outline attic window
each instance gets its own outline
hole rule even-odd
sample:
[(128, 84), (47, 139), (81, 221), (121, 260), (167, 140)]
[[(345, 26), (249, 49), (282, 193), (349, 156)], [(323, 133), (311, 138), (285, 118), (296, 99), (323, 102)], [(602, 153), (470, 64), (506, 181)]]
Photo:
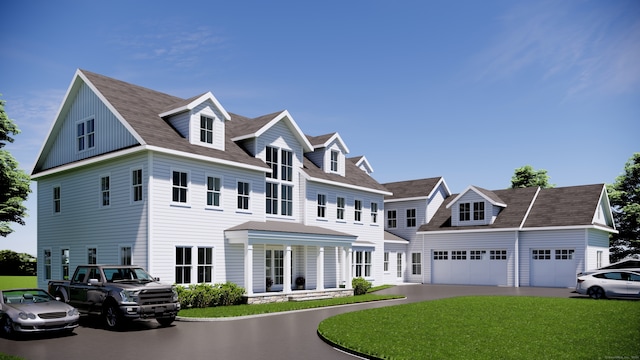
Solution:
[(200, 141), (205, 143), (212, 144), (213, 142), (213, 118), (212, 118), (205, 116), (201, 116), (200, 123)]
[(474, 220), (484, 220), (484, 202), (474, 202), (473, 206), (474, 210)]
[(332, 172), (338, 172), (338, 163), (339, 155), (338, 151), (331, 151), (330, 168)]
[(83, 151), (89, 149), (95, 148), (95, 136), (94, 119), (92, 118), (90, 119), (84, 120), (77, 123), (77, 151)]

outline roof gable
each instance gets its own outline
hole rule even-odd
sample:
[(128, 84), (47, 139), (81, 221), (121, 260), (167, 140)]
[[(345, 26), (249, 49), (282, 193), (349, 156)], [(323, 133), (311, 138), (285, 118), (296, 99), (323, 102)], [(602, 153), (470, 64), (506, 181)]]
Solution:
[(382, 184), (393, 194), (385, 197), (385, 201), (418, 199), (425, 199), (431, 197), (436, 190), (441, 186), (444, 187), (446, 195), (450, 195), (450, 192), (443, 177), (436, 177), (432, 178), (428, 178), (395, 182)]
[(365, 156), (361, 156), (357, 157), (354, 157), (347, 159), (353, 163), (368, 174), (369, 174), (373, 173), (373, 169), (371, 165), (368, 161)]
[[(235, 141), (240, 141), (259, 137), (276, 124), (282, 121), (289, 128), (300, 143), (304, 152), (312, 151), (313, 147), (306, 137), (302, 132), (292, 117), (287, 110), (285, 110), (280, 112), (274, 113), (256, 118), (246, 123), (249, 126), (240, 127), (235, 125), (233, 132), (234, 134), (232, 140)], [(248, 118), (243, 119), (248, 120)]]
[(188, 99), (180, 101), (177, 103), (170, 105), (167, 110), (163, 111), (158, 115), (161, 117), (167, 117), (187, 111), (191, 111), (203, 103), (209, 101), (222, 113), (225, 120), (230, 120), (230, 115), (222, 106), (219, 102), (211, 92), (207, 92), (207, 93)]
[(447, 206), (447, 209), (453, 205), (463, 198), (468, 192), (473, 192), (486, 200), (494, 206), (504, 207), (508, 206), (506, 204), (495, 192), (471, 185), (471, 186), (467, 187), (464, 191), (457, 195)]

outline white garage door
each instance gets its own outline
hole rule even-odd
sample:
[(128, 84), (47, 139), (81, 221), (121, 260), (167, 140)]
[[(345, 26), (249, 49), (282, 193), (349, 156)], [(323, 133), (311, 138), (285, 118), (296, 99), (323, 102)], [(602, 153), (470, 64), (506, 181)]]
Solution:
[(458, 284), (481, 285), (507, 285), (507, 250), (501, 249), (483, 249), (477, 250), (434, 250), (431, 257), (432, 283), (437, 284)]
[(549, 287), (571, 287), (575, 286), (576, 280), (576, 265), (574, 255), (574, 249), (531, 249), (530, 264), (530, 282), (531, 286)]

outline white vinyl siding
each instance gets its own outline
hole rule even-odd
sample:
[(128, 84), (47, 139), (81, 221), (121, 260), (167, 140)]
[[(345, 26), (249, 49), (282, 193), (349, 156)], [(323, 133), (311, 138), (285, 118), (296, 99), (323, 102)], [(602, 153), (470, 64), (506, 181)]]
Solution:
[[(480, 195), (473, 191), (468, 191), (454, 204), (450, 208), (452, 215), (452, 226), (460, 226), (483, 225), (488, 224), (491, 218), (492, 217), (486, 215), (488, 210), (493, 211), (493, 206), (489, 203)], [(482, 210), (482, 215), (481, 215), (474, 211), (474, 203), (484, 203)], [(460, 212), (462, 205), (466, 205), (465, 209), (468, 209), (467, 217), (463, 219)]]

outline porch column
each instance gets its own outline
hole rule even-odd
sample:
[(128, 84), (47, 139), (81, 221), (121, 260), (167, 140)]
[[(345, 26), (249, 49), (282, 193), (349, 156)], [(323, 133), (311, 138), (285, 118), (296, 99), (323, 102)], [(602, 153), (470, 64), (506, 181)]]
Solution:
[(346, 289), (352, 289), (352, 256), (353, 252), (352, 248), (348, 248), (346, 263), (346, 276), (347, 280), (345, 286)]
[(318, 246), (318, 253), (316, 263), (317, 281), (316, 290), (324, 290), (324, 247), (320, 246), (319, 248)]
[(284, 265), (283, 273), (284, 277), (283, 282), (283, 293), (291, 293), (292, 291), (291, 271), (292, 265), (292, 251), (291, 246), (285, 246), (284, 258), (284, 262), (283, 267)]
[(245, 288), (247, 295), (253, 295), (253, 270), (252, 272), (253, 266), (253, 245), (246, 245), (245, 249), (244, 260), (245, 270), (244, 268), (245, 274)]

